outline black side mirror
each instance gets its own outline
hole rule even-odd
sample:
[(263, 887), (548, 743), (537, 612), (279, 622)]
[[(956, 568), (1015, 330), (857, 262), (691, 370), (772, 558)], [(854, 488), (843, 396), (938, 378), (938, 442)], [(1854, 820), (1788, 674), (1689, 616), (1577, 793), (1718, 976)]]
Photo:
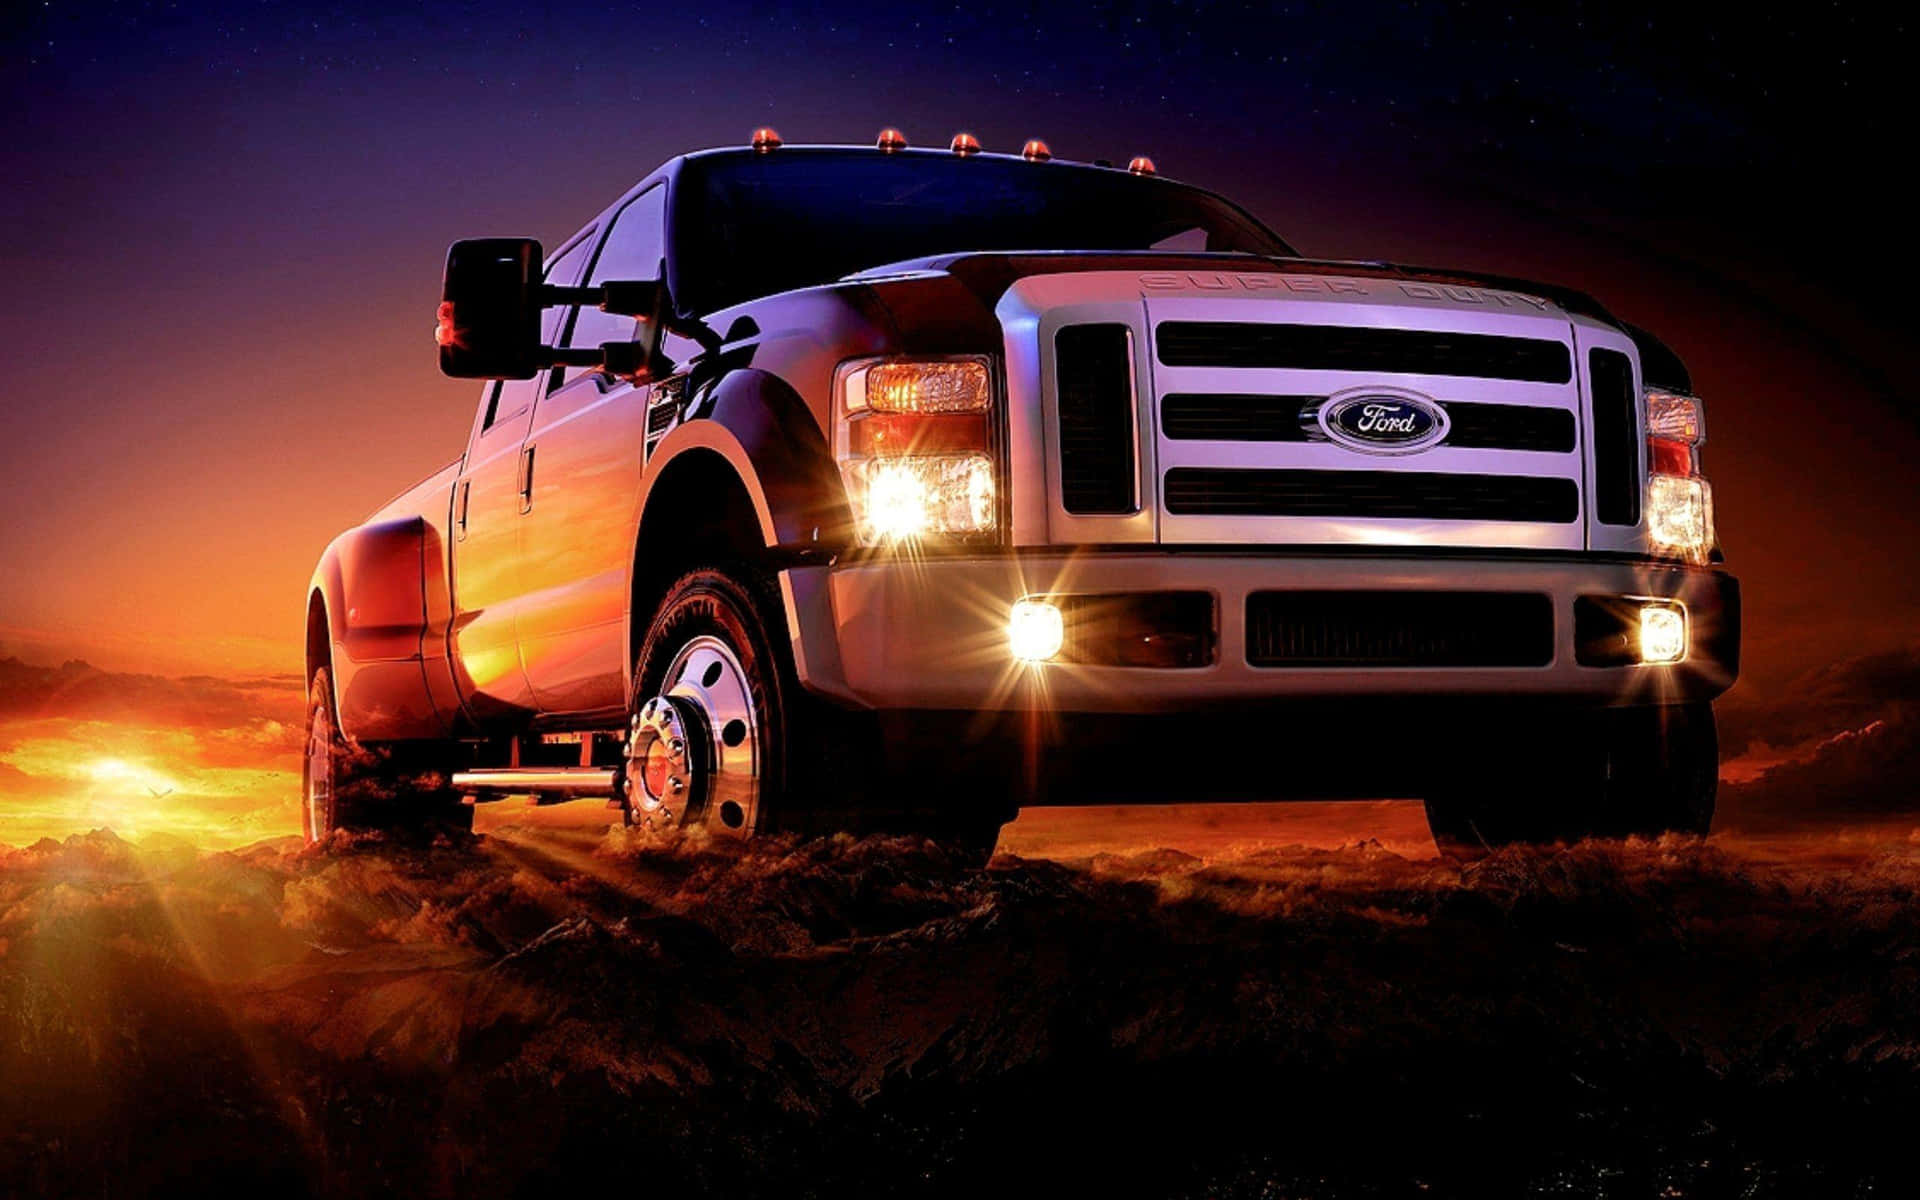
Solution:
[[(456, 378), (528, 379), (550, 366), (585, 367), (642, 382), (666, 366), (659, 358), (660, 334), (672, 318), (672, 302), (662, 281), (610, 281), (595, 285), (574, 287), (544, 284), (541, 243), (524, 237), (457, 240), (449, 250), (435, 332), (441, 372)], [(643, 336), (636, 341), (591, 347), (554, 348), (540, 343), (540, 313), (554, 305), (583, 305), (640, 320)], [(718, 348), (719, 338), (698, 321), (680, 325), (706, 349)]]
[(449, 250), (435, 332), (441, 372), (451, 377), (529, 379), (546, 365), (540, 339), (542, 248), (538, 241), (525, 238), (488, 238), (456, 241)]

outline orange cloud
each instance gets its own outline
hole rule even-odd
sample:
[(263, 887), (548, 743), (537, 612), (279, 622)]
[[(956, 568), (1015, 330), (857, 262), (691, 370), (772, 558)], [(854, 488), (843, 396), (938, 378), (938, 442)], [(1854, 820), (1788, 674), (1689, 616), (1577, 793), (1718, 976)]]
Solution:
[(78, 662), (51, 669), (0, 658), (0, 843), (20, 844), (106, 827), (131, 837), (167, 833), (210, 846), (238, 845), (297, 830), (301, 694), (297, 678), (236, 681), (197, 677), (177, 679), (103, 672)]

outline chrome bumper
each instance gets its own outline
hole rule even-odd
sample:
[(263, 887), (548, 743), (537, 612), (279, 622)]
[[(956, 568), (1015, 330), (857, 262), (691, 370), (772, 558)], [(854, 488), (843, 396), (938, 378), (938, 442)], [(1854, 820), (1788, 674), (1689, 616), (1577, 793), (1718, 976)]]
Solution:
[[(1232, 553), (1163, 550), (1137, 553), (1096, 552), (1006, 555), (795, 568), (780, 574), (789, 632), (802, 685), (847, 704), (878, 710), (1026, 709), (1095, 713), (1163, 712), (1198, 706), (1321, 697), (1558, 699), (1590, 705), (1658, 704), (1710, 699), (1731, 687), (1738, 670), (1739, 592), (1737, 580), (1725, 571), (1574, 557), (1493, 558)], [(1553, 660), (1539, 667), (1254, 667), (1247, 662), (1246, 601), (1253, 591), (1296, 590), (1527, 592), (1550, 596), (1554, 612)], [(1212, 666), (1182, 669), (1015, 663), (1007, 649), (1006, 619), (1012, 603), (1026, 595), (1177, 591), (1208, 591), (1216, 598), (1217, 649)], [(1669, 597), (1685, 603), (1690, 617), (1690, 651), (1680, 664), (1591, 667), (1575, 662), (1574, 599), (1588, 595)]]

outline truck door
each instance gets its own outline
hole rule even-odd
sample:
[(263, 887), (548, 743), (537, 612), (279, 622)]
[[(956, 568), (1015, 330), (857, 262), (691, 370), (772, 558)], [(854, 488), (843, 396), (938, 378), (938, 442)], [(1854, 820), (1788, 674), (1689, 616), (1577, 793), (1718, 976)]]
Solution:
[[(484, 394), (454, 494), (452, 557), (453, 619), (450, 650), (463, 698), (476, 722), (498, 721), (529, 713), (536, 707), (518, 649), (517, 614), (524, 592), (518, 530), (526, 500), (526, 463), (522, 448), (537, 398), (551, 377), (545, 371), (533, 379), (496, 381)], [(545, 274), (549, 282), (566, 285), (576, 282), (594, 241), (588, 229), (553, 258)], [(542, 339), (550, 343), (564, 312), (554, 309), (543, 318)]]
[[(519, 652), (541, 712), (574, 715), (623, 712), (629, 663), (626, 624), (638, 516), (637, 505), (644, 455), (648, 387), (637, 388), (593, 370), (569, 368), (537, 403), (524, 454), (532, 472), (528, 508), (520, 523), (520, 551), (525, 599), (519, 613)], [(657, 183), (618, 210), (586, 282), (659, 279), (664, 251), (665, 185)], [(568, 316), (566, 345), (588, 347), (636, 337), (636, 320), (581, 307)]]

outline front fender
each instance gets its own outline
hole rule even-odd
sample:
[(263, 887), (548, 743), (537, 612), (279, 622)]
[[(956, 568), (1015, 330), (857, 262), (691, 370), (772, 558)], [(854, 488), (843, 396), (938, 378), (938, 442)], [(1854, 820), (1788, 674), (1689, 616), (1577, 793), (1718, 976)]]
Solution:
[(735, 472), (752, 502), (763, 544), (770, 549), (835, 551), (844, 544), (851, 521), (843, 487), (824, 434), (805, 399), (782, 379), (764, 370), (743, 367), (724, 376), (694, 402), (694, 412), (704, 418), (681, 423), (660, 442), (649, 463), (640, 499), (640, 514), (645, 514), (654, 490), (675, 460), (691, 451), (718, 453)]
[(319, 594), (325, 613), (337, 712), (342, 731), (355, 740), (389, 740), (444, 737), (449, 725), (434, 704), (424, 667), (423, 642), (427, 628), (427, 570), (439, 560), (438, 536), (422, 518), (415, 516), (370, 523), (341, 534), (325, 550), (310, 582), (309, 595)]

